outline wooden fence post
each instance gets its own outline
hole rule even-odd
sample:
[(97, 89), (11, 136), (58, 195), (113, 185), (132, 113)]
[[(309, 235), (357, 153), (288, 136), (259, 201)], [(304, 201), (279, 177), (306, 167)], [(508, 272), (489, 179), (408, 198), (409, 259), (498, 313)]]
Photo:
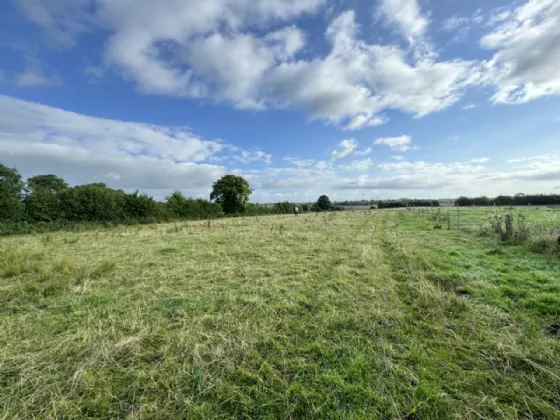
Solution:
[(511, 214), (507, 214), (509, 215), (506, 215), (506, 220), (505, 225), (506, 223), (506, 238), (508, 239), (513, 237), (514, 236), (513, 217)]

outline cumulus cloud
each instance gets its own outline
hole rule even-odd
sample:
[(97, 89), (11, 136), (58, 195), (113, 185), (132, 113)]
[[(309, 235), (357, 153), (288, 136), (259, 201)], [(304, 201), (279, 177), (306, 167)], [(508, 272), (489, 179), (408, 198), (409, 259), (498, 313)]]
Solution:
[(261, 161), (267, 163), (265, 164), (270, 164), (272, 160), (272, 155), (266, 153), (259, 150), (251, 150), (253, 151), (242, 150), (239, 155), (233, 157), (233, 159), (242, 163), (248, 163), (257, 162)]
[(158, 190), (185, 189), (205, 190), (219, 177), (225, 173), (226, 168), (209, 163), (215, 158), (224, 156), (243, 162), (271, 161), (270, 155), (258, 150), (246, 151), (219, 141), (201, 139), (186, 128), (161, 126), (91, 117), (0, 95), (0, 154), (3, 162), (18, 167), (25, 176), (46, 173), (55, 173), (73, 183), (83, 183), (103, 181), (116, 188), (141, 189), (151, 191)]
[(330, 156), (331, 161), (344, 158), (354, 152), (358, 146), (356, 140), (352, 139), (347, 139), (341, 141), (338, 146), (338, 150), (333, 151)]
[(388, 22), (394, 25), (399, 32), (410, 42), (413, 43), (420, 38), (424, 36), (429, 24), (428, 18), (422, 15), (420, 7), (417, 0), (380, 0), (379, 5), (379, 11)]
[(366, 156), (372, 153), (373, 149), (372, 147), (368, 147), (368, 148), (361, 150), (356, 150), (354, 153), (355, 156)]
[(310, 167), (315, 165), (316, 161), (312, 159), (302, 159), (291, 157), (285, 157), (284, 160), (285, 161), (297, 167)]
[(493, 181), (507, 180), (528, 181), (533, 181), (556, 182), (560, 181), (560, 157), (556, 155), (543, 155), (539, 156), (527, 157), (507, 160), (507, 163), (514, 165), (514, 170), (507, 172), (499, 172), (487, 175), (487, 179)]
[(510, 13), (502, 15), (497, 26), (493, 31), (482, 38), (481, 44), (484, 48), (497, 51), (488, 64), (488, 81), (496, 85), (496, 91), (492, 98), (492, 102), (513, 104), (527, 102), (543, 96), (560, 94), (560, 73), (558, 69), (560, 65), (560, 2), (553, 0), (530, 0)]
[(396, 137), (378, 138), (374, 143), (374, 145), (385, 145), (396, 151), (405, 152), (410, 150), (414, 150), (418, 149), (412, 146), (412, 138), (407, 135), (402, 135), (404, 136)]
[(334, 46), (331, 54), (323, 60), (308, 62), (299, 61), (279, 66), (272, 75), (272, 85), (277, 87), (272, 91), (278, 93), (293, 105), (302, 106), (310, 110), (312, 117), (328, 119), (336, 123), (346, 122), (345, 126), (351, 130), (369, 125), (376, 125), (387, 120), (379, 116), (379, 112), (384, 109), (395, 109), (414, 114), (419, 117), (441, 110), (455, 103), (460, 98), (464, 88), (475, 82), (476, 71), (473, 67), (473, 63), (461, 61), (438, 62), (426, 57), (413, 64), (407, 61), (406, 55), (399, 47), (367, 44), (356, 38), (357, 27), (354, 12), (346, 12), (334, 20), (327, 32), (328, 37)]
[(338, 168), (339, 170), (349, 172), (361, 172), (369, 170), (373, 166), (373, 162), (371, 158), (360, 160), (354, 160), (347, 163), (339, 165)]
[[(348, 130), (354, 130), (388, 122), (383, 110), (399, 110), (419, 118), (446, 108), (458, 101), (467, 87), (478, 82), (478, 63), (462, 60), (438, 60), (431, 47), (421, 47), (429, 21), (421, 12), (416, 0), (382, 0), (378, 5), (382, 18), (415, 44), (413, 56), (397, 45), (369, 43), (360, 38), (360, 29), (353, 11), (345, 11), (331, 21), (324, 35), (330, 46), (324, 54), (313, 56), (307, 33), (288, 22), (303, 15), (316, 13), (323, 4), (323, 0), (209, 0), (202, 3), (194, 0), (163, 0), (158, 2), (129, 0), (115, 1), (99, 0), (92, 7), (92, 0), (51, 0), (41, 3), (25, 0), (17, 5), (29, 19), (34, 22), (61, 45), (70, 47), (79, 41), (79, 34), (101, 28), (108, 37), (105, 42), (104, 65), (135, 84), (142, 93), (205, 99), (228, 103), (240, 109), (263, 109), (296, 108), (305, 110), (311, 120), (322, 120)], [(94, 76), (99, 74), (98, 67), (86, 71)]]

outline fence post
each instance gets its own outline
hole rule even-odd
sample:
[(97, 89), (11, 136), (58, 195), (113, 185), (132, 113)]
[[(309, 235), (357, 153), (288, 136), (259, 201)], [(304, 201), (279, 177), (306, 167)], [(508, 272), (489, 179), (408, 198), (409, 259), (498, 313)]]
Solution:
[(437, 218), (437, 222), (439, 226), (441, 219), (441, 207), (439, 207), (438, 209)]
[(506, 236), (508, 239), (513, 237), (514, 236), (513, 217), (511, 214), (507, 214), (509, 215), (506, 215)]
[(460, 229), (460, 211), (458, 207), (457, 210), (457, 229)]

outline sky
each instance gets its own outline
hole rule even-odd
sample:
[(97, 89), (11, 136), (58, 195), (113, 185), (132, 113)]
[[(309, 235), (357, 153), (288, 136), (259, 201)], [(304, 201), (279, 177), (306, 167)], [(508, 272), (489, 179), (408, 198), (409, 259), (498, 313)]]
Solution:
[(24, 177), (54, 172), (72, 185), (97, 182), (128, 191), (141, 190), (161, 200), (175, 189), (189, 196), (207, 198), (215, 180), (230, 172), (247, 178), (253, 190), (253, 202), (309, 202), (326, 193), (333, 200), (355, 199), (430, 198), (527, 193), (560, 193), (560, 1), (554, 0), (108, 0), (9, 0), (0, 2), (0, 162), (18, 168)]

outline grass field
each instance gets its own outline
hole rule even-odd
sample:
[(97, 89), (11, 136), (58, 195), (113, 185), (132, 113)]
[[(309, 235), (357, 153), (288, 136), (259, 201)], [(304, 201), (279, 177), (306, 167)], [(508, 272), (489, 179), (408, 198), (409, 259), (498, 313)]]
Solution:
[[(346, 212), (314, 215), (226, 219), (216, 221), (119, 228), (86, 232), (0, 238), (0, 404), (0, 418), (125, 418), (136, 419), (199, 418), (408, 418), (438, 419), (503, 418), (560, 418), (560, 257), (553, 252), (540, 253), (526, 243), (503, 243), (496, 237), (476, 233), (490, 210), (464, 209), (461, 217), (466, 230), (438, 229), (424, 216), (405, 211)], [(556, 224), (554, 210), (526, 210), (529, 225)]]

